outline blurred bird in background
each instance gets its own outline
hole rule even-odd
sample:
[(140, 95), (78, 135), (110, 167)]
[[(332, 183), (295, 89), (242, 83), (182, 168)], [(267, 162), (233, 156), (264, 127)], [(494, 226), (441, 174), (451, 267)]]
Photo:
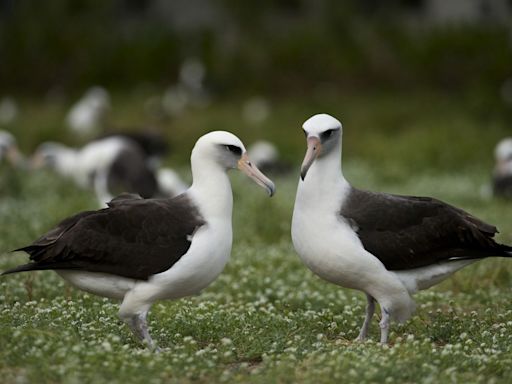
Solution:
[(208, 93), (204, 85), (206, 74), (206, 68), (202, 61), (197, 58), (192, 57), (185, 60), (180, 66), (178, 82), (170, 87), (166, 90), (162, 99), (162, 107), (167, 116), (174, 117), (179, 115), (184, 112), (187, 107), (204, 107), (208, 105), (210, 98)]
[(495, 166), (493, 174), (493, 193), (495, 197), (512, 198), (512, 137), (508, 137), (501, 140), (497, 145), (495, 149)]
[(12, 134), (6, 131), (0, 131), (0, 164), (5, 160), (10, 164), (15, 167), (21, 166), (24, 160), (18, 148), (16, 139)]
[(12, 123), (16, 120), (18, 116), (19, 110), (18, 106), (16, 102), (12, 97), (7, 96), (0, 99), (0, 125), (7, 125)]
[(148, 129), (148, 128), (131, 131), (121, 131), (108, 134), (103, 137), (118, 137), (133, 141), (142, 149), (146, 157), (146, 163), (150, 170), (154, 171), (158, 184), (158, 194), (164, 197), (172, 197), (182, 193), (189, 187), (176, 171), (168, 167), (162, 167), (162, 160), (169, 152), (169, 145), (163, 136)]
[(289, 173), (292, 169), (291, 165), (282, 160), (277, 146), (268, 141), (261, 140), (253, 143), (248, 147), (248, 153), (255, 165), (263, 172), (275, 175), (284, 175)]
[(66, 123), (68, 127), (72, 132), (81, 136), (82, 137), (89, 137), (98, 132), (105, 124), (107, 115), (110, 109), (110, 96), (108, 92), (105, 88), (98, 86), (93, 86), (87, 90), (83, 96), (71, 107), (66, 117)]
[(94, 190), (101, 206), (103, 206), (117, 194), (123, 192), (138, 193), (143, 199), (158, 195), (158, 184), (154, 173), (147, 163), (147, 157), (141, 147), (135, 142), (119, 136), (112, 136), (93, 141), (80, 148), (72, 148), (56, 142), (45, 142), (38, 147), (32, 158), (32, 165), (35, 170), (44, 165), (52, 169), (60, 175), (74, 180), (79, 187), (90, 188)]

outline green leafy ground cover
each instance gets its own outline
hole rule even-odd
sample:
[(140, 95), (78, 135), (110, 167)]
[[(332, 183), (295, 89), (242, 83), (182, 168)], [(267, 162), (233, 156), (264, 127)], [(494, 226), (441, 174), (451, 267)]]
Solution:
[[(227, 129), (238, 133), (246, 142), (262, 137), (277, 141), (285, 150), (284, 157), (296, 166), (292, 175), (275, 179), (279, 191), (272, 200), (242, 175), (232, 175), (235, 202), (234, 219), (234, 244), (231, 259), (224, 273), (200, 295), (173, 302), (155, 303), (149, 317), (152, 334), (164, 351), (156, 355), (138, 345), (117, 316), (118, 303), (79, 292), (48, 271), (2, 277), (0, 281), (0, 382), (43, 382), (140, 382), (328, 383), (419, 382), (509, 383), (512, 377), (512, 260), (496, 259), (482, 261), (462, 271), (435, 288), (417, 295), (418, 311), (405, 325), (393, 325), (389, 346), (379, 346), (377, 319), (372, 325), (370, 342), (353, 343), (364, 317), (364, 295), (323, 282), (303, 266), (293, 250), (289, 233), (298, 169), (304, 149), (300, 123), (312, 113), (326, 111), (338, 115), (345, 125), (345, 176), (359, 187), (398, 193), (435, 196), (463, 208), (500, 227), (499, 240), (512, 243), (512, 203), (484, 198), (481, 193), (489, 179), (494, 141), (507, 133), (507, 113), (469, 96), (455, 98), (436, 95), (375, 95), (333, 98), (326, 101), (281, 102), (275, 105), (268, 121), (253, 127), (242, 122), (237, 103), (220, 102), (205, 110), (193, 111), (166, 125), (175, 150), (166, 162), (179, 165), (184, 177), (189, 177), (186, 163), (193, 141), (203, 132), (214, 129)], [(26, 256), (7, 251), (29, 243), (61, 218), (79, 210), (96, 208), (95, 197), (48, 173), (15, 172), (3, 164), (0, 175), (0, 270), (24, 261)], [(21, 121), (11, 129), (20, 139), (22, 149), (29, 151), (41, 140), (60, 136), (63, 106), (44, 105), (28, 99)], [(141, 108), (136, 98), (117, 97), (112, 119), (121, 124), (138, 120)]]

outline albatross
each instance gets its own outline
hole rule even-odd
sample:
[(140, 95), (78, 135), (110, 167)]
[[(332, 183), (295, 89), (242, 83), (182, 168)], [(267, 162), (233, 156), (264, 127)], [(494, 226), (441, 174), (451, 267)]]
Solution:
[(0, 133), (0, 164), (4, 158), (13, 166), (19, 166), (23, 161), (23, 157), (19, 151), (15, 137), (11, 133), (2, 130)]
[(97, 295), (122, 300), (118, 316), (130, 327), (136, 337), (154, 349), (155, 345), (149, 333), (146, 318), (151, 305), (157, 300), (180, 298), (198, 293), (216, 279), (229, 259), (232, 243), (232, 210), (233, 200), (231, 187), (227, 172), (231, 169), (238, 168), (267, 190), (270, 196), (275, 192), (274, 184), (250, 162), (243, 144), (235, 135), (222, 131), (215, 131), (202, 136), (195, 144), (191, 156), (193, 183), (186, 192), (174, 198), (154, 199), (141, 199), (135, 195), (121, 195), (110, 202), (108, 208), (95, 211), (82, 212), (67, 218), (30, 245), (17, 249), (30, 255), (30, 262), (6, 271), (2, 274), (39, 270), (54, 270), (65, 280), (82, 290)]
[(87, 136), (92, 134), (103, 126), (110, 108), (110, 96), (108, 91), (104, 88), (100, 86), (93, 86), (86, 91), (82, 98), (72, 105), (66, 117), (66, 123), (70, 131), (81, 136)]
[(508, 198), (512, 198), (512, 137), (503, 138), (496, 146), (495, 151), (495, 158), (496, 162), (493, 174), (493, 194), (498, 197)]
[(307, 142), (307, 150), (302, 166), (292, 220), (292, 237), (294, 248), (302, 260), (315, 274), (332, 283), (365, 292), (368, 302), (365, 319), (357, 339), (364, 340), (367, 336), (376, 301), (380, 305), (382, 316), (380, 321), (381, 343), (387, 343), (391, 319), (404, 323), (412, 314), (415, 307), (412, 294), (437, 284), (458, 270), (481, 259), (493, 256), (512, 257), (512, 247), (495, 242), (496, 227), (486, 223), (460, 209), (433, 198), (395, 195), (362, 190), (352, 187), (342, 174), (341, 151), (342, 124), (332, 116), (318, 113), (302, 124)]
[(101, 207), (105, 207), (107, 202), (113, 198), (117, 192), (127, 192), (139, 194), (144, 198), (156, 197), (159, 192), (156, 176), (147, 161), (147, 157), (143, 150), (136, 142), (121, 136), (110, 136), (89, 142), (81, 148), (72, 148), (59, 143), (51, 142), (42, 143), (37, 149), (32, 159), (32, 163), (35, 168), (42, 166), (48, 166), (62, 176), (73, 179), (77, 185), (83, 188), (93, 188)]

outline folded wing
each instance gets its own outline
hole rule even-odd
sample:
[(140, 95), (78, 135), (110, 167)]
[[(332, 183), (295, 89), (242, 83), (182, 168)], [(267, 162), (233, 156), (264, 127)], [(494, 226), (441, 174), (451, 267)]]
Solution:
[(401, 270), (421, 267), (444, 261), (482, 258), (490, 256), (511, 256), (512, 248), (495, 242), (494, 238), (497, 229), (462, 210), (433, 198), (392, 195), (352, 189), (340, 212), (341, 216), (355, 229), (365, 249), (378, 258), (388, 270)]
[(113, 200), (106, 209), (84, 212), (68, 218), (30, 245), (19, 249), (30, 254), (31, 263), (8, 270), (4, 274), (31, 270), (66, 269), (108, 273), (130, 278), (145, 280), (151, 276), (169, 269), (188, 251), (194, 231), (205, 223), (197, 209), (184, 194), (173, 199), (154, 199), (144, 200), (132, 195), (125, 195)]

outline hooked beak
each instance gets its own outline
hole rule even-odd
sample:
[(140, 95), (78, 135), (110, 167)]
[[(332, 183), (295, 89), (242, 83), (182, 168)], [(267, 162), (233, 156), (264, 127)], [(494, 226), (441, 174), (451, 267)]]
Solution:
[(275, 191), (275, 187), (274, 183), (263, 174), (256, 166), (252, 164), (248, 157), (247, 153), (243, 153), (243, 154), (238, 162), (238, 169), (245, 173), (257, 183), (257, 184), (266, 189), (270, 197), (274, 196)]
[(307, 138), (307, 150), (301, 168), (301, 178), (303, 182), (309, 169), (314, 161), (318, 156), (322, 148), (320, 140), (317, 136), (311, 136)]

